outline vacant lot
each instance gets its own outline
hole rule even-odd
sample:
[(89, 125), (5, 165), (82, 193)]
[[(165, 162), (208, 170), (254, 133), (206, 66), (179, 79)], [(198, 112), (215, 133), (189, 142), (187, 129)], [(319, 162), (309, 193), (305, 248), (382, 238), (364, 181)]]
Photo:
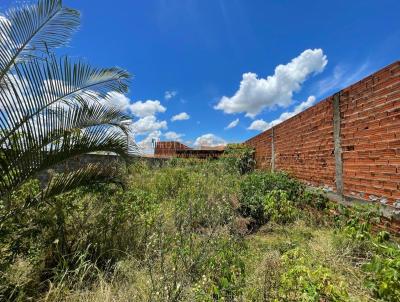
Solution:
[[(329, 203), (320, 192), (306, 190), (304, 186), (286, 175), (257, 172), (239, 173), (246, 171), (237, 160), (223, 159), (218, 161), (204, 162), (171, 160), (160, 167), (151, 167), (145, 162), (137, 161), (127, 168), (124, 188), (117, 184), (99, 185), (62, 195), (47, 203), (33, 206), (1, 226), (1, 255), (0, 296), (2, 300), (85, 301), (372, 301), (400, 301), (400, 247), (388, 233), (376, 230), (372, 227), (380, 218), (374, 208), (346, 209)], [(37, 181), (31, 181), (13, 196), (15, 204), (37, 190)]]

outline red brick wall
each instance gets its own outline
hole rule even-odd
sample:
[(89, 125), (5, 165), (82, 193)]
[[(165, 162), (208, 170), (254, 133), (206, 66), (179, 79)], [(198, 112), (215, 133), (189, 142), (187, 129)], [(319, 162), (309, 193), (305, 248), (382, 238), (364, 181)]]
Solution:
[[(400, 200), (400, 62), (396, 62), (344, 89), (340, 93), (341, 139), (343, 170), (343, 195), (390, 204)], [(335, 176), (335, 163), (333, 129), (333, 96), (327, 98), (312, 107), (274, 127), (275, 165), (276, 170), (287, 171), (299, 179), (314, 185), (329, 187), (336, 191)], [(248, 140), (246, 144), (255, 148), (256, 152), (257, 168), (271, 169), (271, 130), (268, 130)]]
[(169, 141), (164, 142), (157, 142), (155, 147), (154, 154), (156, 156), (164, 157), (169, 157), (176, 156), (176, 150), (186, 150), (190, 149), (189, 147), (179, 142), (173, 141)]
[(400, 62), (396, 62), (342, 91), (340, 111), (341, 115), (341, 134), (343, 154), (343, 166), (344, 194), (359, 198), (391, 203), (400, 200)]
[(334, 147), (333, 140), (333, 113), (332, 98), (328, 98), (314, 106), (288, 120), (276, 126), (274, 130), (275, 134), (275, 169), (289, 172), (293, 175), (313, 185), (335, 187), (335, 159), (333, 151)]
[(268, 170), (271, 169), (271, 159), (272, 151), (271, 147), (272, 139), (272, 133), (271, 129), (268, 130), (252, 138), (245, 143), (255, 149), (255, 158), (257, 166), (257, 168), (264, 169)]

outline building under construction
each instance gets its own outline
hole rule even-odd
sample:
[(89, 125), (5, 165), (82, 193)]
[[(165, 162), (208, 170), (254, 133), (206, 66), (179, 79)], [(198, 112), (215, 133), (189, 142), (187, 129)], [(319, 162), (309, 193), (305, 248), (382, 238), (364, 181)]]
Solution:
[(160, 158), (171, 158), (175, 157), (180, 158), (198, 158), (202, 159), (211, 158), (219, 158), (224, 152), (225, 146), (217, 146), (213, 147), (209, 146), (201, 146), (195, 149), (187, 146), (179, 142), (175, 141), (161, 141), (155, 143), (154, 156)]

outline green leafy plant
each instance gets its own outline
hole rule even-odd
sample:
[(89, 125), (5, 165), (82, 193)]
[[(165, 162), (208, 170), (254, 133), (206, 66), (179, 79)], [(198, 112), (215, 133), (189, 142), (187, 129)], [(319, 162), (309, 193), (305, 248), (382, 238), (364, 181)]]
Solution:
[(245, 274), (245, 265), (241, 257), (239, 250), (240, 247), (235, 243), (223, 240), (219, 240), (215, 245), (216, 252), (206, 259), (202, 269), (204, 273), (194, 288), (196, 300), (199, 301), (230, 301), (239, 296), (243, 287)]
[(305, 189), (303, 196), (304, 204), (311, 207), (315, 208), (318, 210), (325, 210), (328, 206), (329, 200), (325, 194), (320, 190), (312, 189), (307, 189), (306, 191)]
[(367, 286), (372, 289), (377, 297), (386, 301), (400, 301), (400, 245), (381, 244), (377, 244), (378, 253), (374, 255), (370, 262), (363, 265), (363, 269), (368, 272), (367, 281)]
[(264, 214), (267, 220), (270, 220), (279, 223), (285, 223), (292, 222), (297, 218), (298, 214), (297, 208), (294, 206), (292, 201), (288, 200), (288, 195), (285, 191), (281, 190), (273, 190), (265, 196), (264, 207)]
[[(24, 5), (11, 9), (5, 13), (0, 22), (0, 119), (0, 194), (8, 194), (39, 172), (47, 169), (71, 157), (94, 151), (110, 151), (127, 157), (128, 151), (127, 136), (131, 130), (124, 121), (131, 119), (117, 108), (108, 105), (108, 100), (116, 93), (125, 93), (128, 88), (129, 73), (117, 68), (94, 68), (82, 61), (75, 61), (67, 57), (57, 58), (53, 51), (58, 47), (66, 45), (80, 24), (80, 15), (78, 11), (63, 6), (61, 0), (40, 0), (34, 5)], [(78, 171), (66, 172), (50, 183), (48, 188), (38, 198), (48, 198), (87, 183), (87, 179), (104, 181), (115, 176), (115, 172), (104, 165), (91, 165)], [(131, 152), (136, 152), (136, 148), (133, 144)]]
[(313, 263), (304, 250), (296, 248), (285, 253), (282, 257), (282, 262), (288, 269), (282, 274), (281, 279), (282, 283), (279, 292), (280, 298), (286, 301), (349, 301), (349, 298), (346, 286), (344, 280), (337, 280), (330, 269), (318, 263)]
[(339, 205), (338, 208), (339, 215), (337, 220), (339, 224), (343, 229), (343, 230), (351, 239), (360, 241), (367, 240), (371, 240), (371, 235), (372, 227), (378, 224), (381, 220), (381, 214), (377, 206), (367, 205), (362, 205), (350, 207)]
[(291, 201), (296, 205), (302, 203), (302, 196), (305, 188), (303, 184), (283, 173), (277, 172), (279, 173), (257, 172), (246, 175), (240, 184), (241, 193), (240, 198), (241, 206), (239, 210), (242, 215), (246, 217), (251, 217), (258, 224), (264, 224), (267, 220), (264, 208), (265, 197), (273, 190), (281, 190), (285, 192), (287, 200)]
[(254, 157), (255, 152), (254, 149), (247, 146), (243, 144), (228, 144), (221, 159), (234, 171), (237, 171), (242, 175), (250, 172), (254, 170), (256, 163)]

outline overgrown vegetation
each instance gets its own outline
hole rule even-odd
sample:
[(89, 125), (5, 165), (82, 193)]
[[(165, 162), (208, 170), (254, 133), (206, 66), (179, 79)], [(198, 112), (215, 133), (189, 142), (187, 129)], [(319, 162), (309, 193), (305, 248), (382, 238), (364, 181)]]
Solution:
[(252, 148), (244, 144), (228, 144), (226, 148), (222, 157), (222, 160), (225, 161), (227, 167), (230, 167), (234, 172), (237, 171), (242, 175), (247, 173), (253, 171), (256, 163), (254, 157), (255, 150)]
[(61, 0), (39, 0), (38, 5), (23, 5), (6, 13), (0, 20), (0, 169), (0, 301), (266, 301), (400, 301), (400, 251), (398, 242), (386, 232), (375, 229), (381, 218), (378, 211), (372, 208), (347, 208), (330, 203), (322, 193), (310, 189), (283, 173), (254, 172), (254, 150), (243, 145), (229, 145), (223, 157), (218, 161), (170, 160), (158, 168), (138, 159), (127, 168), (124, 187), (117, 183), (101, 184), (115, 179), (116, 171), (103, 164), (89, 165), (75, 172), (63, 171), (52, 178), (44, 189), (34, 177), (38, 173), (73, 156), (95, 151), (111, 151), (125, 157), (130, 151), (126, 138), (129, 130), (125, 115), (116, 108), (107, 106), (105, 101), (114, 93), (126, 93), (129, 74), (116, 68), (98, 69), (79, 61), (75, 63), (68, 58), (56, 59), (54, 52), (55, 48), (66, 44), (79, 23), (79, 12), (63, 7)]
[[(240, 167), (226, 160), (212, 161), (180, 160), (174, 159), (156, 168), (140, 160), (129, 166), (125, 190), (113, 184), (78, 189), (57, 197), (53, 202), (30, 208), (1, 225), (0, 242), (1, 255), (0, 300), (21, 301), (29, 300), (56, 301), (368, 301), (372, 300), (399, 301), (399, 245), (388, 233), (375, 231), (373, 226), (380, 218), (376, 210), (368, 208), (352, 209), (337, 206), (328, 202), (320, 192), (310, 190), (287, 175), (279, 173), (250, 172), (242, 176)], [(15, 204), (40, 190), (33, 179), (11, 197)]]

